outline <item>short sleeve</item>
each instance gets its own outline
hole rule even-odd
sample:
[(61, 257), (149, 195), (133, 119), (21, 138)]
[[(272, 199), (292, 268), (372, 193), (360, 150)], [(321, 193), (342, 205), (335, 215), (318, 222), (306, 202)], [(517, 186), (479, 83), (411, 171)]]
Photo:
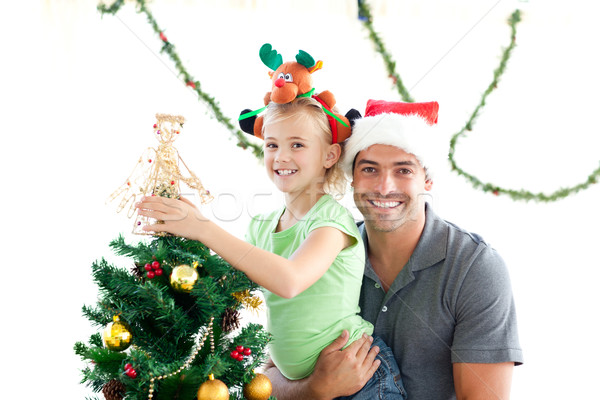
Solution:
[(467, 273), (461, 286), (455, 307), (456, 325), (452, 349), (452, 362), (481, 363), (496, 363), (513, 361), (517, 364), (522, 364), (523, 360), (518, 338), (516, 312), (509, 275), (505, 264), (501, 257), (494, 250), (484, 243), (480, 243), (477, 255)]
[(247, 228), (245, 236), (245, 241), (255, 246), (256, 246), (256, 232), (257, 220), (253, 218), (250, 222)]
[(318, 212), (311, 216), (311, 220), (307, 225), (307, 234), (318, 228), (325, 227), (332, 227), (337, 229), (349, 236), (355, 239), (355, 243), (350, 247), (354, 247), (358, 243), (362, 243), (362, 239), (355, 222), (348, 210), (333, 200), (331, 200), (327, 205), (321, 208)]

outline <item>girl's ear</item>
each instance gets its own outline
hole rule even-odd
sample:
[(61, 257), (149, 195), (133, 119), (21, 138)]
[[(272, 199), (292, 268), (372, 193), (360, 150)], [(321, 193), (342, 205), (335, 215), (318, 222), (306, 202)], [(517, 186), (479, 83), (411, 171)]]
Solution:
[(325, 166), (327, 169), (332, 167), (339, 159), (341, 155), (341, 147), (340, 145), (336, 143), (336, 144), (329, 145), (325, 161)]

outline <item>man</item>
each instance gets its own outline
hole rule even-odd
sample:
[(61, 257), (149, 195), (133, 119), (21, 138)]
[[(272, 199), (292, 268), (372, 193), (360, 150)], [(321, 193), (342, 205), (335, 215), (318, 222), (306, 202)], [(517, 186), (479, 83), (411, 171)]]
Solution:
[[(375, 326), (374, 335), (380, 336), (392, 349), (400, 369), (408, 398), (417, 400), (454, 399), (509, 399), (513, 366), (523, 363), (518, 339), (514, 304), (507, 270), (501, 257), (479, 237), (439, 218), (423, 198), (432, 189), (435, 160), (432, 143), (439, 139), (432, 136), (433, 126), (437, 121), (438, 103), (395, 103), (369, 100), (364, 118), (355, 121), (352, 135), (345, 145), (344, 168), (353, 177), (354, 201), (364, 217), (364, 223), (359, 224), (367, 254), (361, 297), (361, 315)], [(286, 381), (272, 365), (265, 371), (273, 382), (274, 394), (280, 399), (329, 399), (354, 393), (369, 379), (377, 365), (373, 361), (378, 348), (369, 349), (370, 341), (366, 339), (356, 341), (344, 349), (348, 337), (345, 333), (324, 350), (311, 376), (301, 381)]]

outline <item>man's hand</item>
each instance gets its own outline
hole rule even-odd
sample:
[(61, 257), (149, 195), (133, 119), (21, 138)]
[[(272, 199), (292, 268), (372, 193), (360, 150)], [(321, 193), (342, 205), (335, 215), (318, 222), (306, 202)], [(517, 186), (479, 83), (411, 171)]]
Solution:
[(337, 397), (351, 395), (360, 390), (372, 376), (379, 366), (381, 361), (375, 359), (380, 350), (376, 345), (371, 349), (372, 337), (365, 335), (343, 350), (342, 349), (349, 339), (349, 332), (344, 330), (341, 336), (334, 340), (330, 345), (323, 349), (312, 374), (305, 379), (292, 381), (285, 379), (271, 361), (266, 364), (264, 372), (271, 380), (273, 387), (273, 395), (280, 400), (330, 400)]
[(313, 372), (307, 379), (310, 390), (314, 399), (331, 399), (337, 397), (351, 395), (359, 391), (373, 375), (379, 366), (381, 361), (375, 359), (380, 350), (376, 345), (371, 349), (372, 337), (365, 334), (346, 348), (342, 350), (348, 341), (349, 337), (348, 331), (344, 330), (341, 336), (334, 340), (330, 345), (323, 349)]

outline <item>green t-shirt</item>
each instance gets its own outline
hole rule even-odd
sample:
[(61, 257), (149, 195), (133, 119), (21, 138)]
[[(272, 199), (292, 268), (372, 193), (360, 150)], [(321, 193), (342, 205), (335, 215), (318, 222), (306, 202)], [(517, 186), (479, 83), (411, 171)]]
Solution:
[(333, 227), (356, 239), (356, 243), (341, 251), (333, 263), (322, 277), (306, 290), (293, 298), (287, 299), (278, 296), (265, 289), (264, 293), (267, 306), (267, 315), (268, 329), (273, 335), (273, 340), (270, 344), (270, 356), (283, 375), (289, 379), (301, 379), (311, 374), (321, 350), (328, 345), (346, 329), (350, 332), (350, 343), (359, 338), (363, 333), (372, 334), (373, 326), (358, 315), (360, 309), (358, 305), (365, 263), (364, 245), (353, 218), (349, 212), (329, 195), (323, 195), (304, 217), (292, 227), (280, 232), (275, 232), (280, 218), (284, 211), (285, 207), (269, 214), (254, 217), (248, 229), (247, 241), (258, 247), (284, 257), (289, 258), (303, 242), (312, 230), (322, 227)]

